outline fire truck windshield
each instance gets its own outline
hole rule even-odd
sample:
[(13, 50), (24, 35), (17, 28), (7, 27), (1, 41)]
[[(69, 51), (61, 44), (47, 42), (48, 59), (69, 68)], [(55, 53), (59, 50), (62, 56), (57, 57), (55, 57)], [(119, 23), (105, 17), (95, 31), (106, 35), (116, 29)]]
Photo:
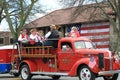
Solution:
[(85, 41), (77, 41), (73, 43), (75, 44), (74, 45), (76, 49), (78, 49), (89, 48), (89, 49), (94, 48), (93, 44), (91, 42)]

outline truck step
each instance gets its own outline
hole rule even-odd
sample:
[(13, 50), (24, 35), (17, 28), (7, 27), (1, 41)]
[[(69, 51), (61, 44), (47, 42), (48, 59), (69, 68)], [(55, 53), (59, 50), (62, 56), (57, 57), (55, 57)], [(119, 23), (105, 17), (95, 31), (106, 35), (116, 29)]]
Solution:
[(32, 74), (41, 75), (50, 75), (48, 76), (55, 75), (64, 76), (68, 76), (68, 75), (67, 71), (66, 73), (56, 72), (32, 72)]

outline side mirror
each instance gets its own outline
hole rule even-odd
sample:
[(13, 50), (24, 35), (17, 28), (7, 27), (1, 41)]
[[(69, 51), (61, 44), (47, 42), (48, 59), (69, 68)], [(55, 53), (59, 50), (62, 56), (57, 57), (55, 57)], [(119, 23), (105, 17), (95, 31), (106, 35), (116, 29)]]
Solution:
[(66, 51), (66, 47), (67, 49), (66, 45), (63, 45), (62, 47), (62, 51)]

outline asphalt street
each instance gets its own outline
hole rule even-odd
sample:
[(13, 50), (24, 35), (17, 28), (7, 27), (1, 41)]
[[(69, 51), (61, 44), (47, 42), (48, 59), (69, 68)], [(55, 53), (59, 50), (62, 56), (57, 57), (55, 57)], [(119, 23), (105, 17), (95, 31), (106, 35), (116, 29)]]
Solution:
[[(22, 80), (20, 78), (16, 78), (8, 74), (0, 74), (0, 80)], [(34, 76), (33, 75), (32, 80), (54, 80), (52, 79), (51, 78), (51, 77), (44, 76), (36, 75), (38, 76)], [(78, 77), (62, 77), (58, 80), (79, 80)], [(101, 77), (97, 78), (95, 79), (97, 80), (103, 80), (103, 78)], [(120, 74), (118, 79), (119, 80), (120, 80)]]

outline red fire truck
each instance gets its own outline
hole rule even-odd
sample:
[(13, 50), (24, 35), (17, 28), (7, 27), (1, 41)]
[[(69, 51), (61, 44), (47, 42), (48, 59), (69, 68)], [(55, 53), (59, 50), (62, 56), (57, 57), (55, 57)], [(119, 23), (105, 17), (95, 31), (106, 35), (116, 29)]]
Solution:
[[(93, 43), (89, 40), (85, 38), (62, 38), (58, 40), (58, 44), (57, 48), (53, 48), (52, 46), (41, 46), (23, 47), (18, 45), (18, 50), (16, 55), (12, 55), (12, 66), (11, 73), (12, 73), (17, 76), (21, 75), (22, 80), (31, 80), (32, 76), (36, 75), (49, 76), (53, 78), (54, 79), (58, 79), (62, 76), (78, 76), (79, 78), (79, 80), (95, 80), (96, 77), (102, 77), (106, 80), (117, 80), (118, 76), (118, 73), (120, 73), (120, 66), (119, 53), (112, 52), (107, 50), (104, 50), (96, 49)], [(13, 54), (15, 54), (14, 52)]]

